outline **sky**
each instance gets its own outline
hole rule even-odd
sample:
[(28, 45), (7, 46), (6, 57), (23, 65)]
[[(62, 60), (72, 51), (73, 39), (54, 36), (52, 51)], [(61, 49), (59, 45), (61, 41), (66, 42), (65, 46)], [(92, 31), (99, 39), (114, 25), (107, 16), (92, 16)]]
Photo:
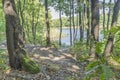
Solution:
[(50, 9), (51, 14), (52, 18), (52, 19), (56, 19), (59, 18), (59, 15), (57, 11), (54, 11), (56, 10), (52, 7), (49, 7)]
[[(59, 13), (56, 11), (55, 10), (53, 7), (49, 7), (51, 12), (52, 19), (58, 19), (59, 17)], [(110, 2), (108, 1), (110, 0), (105, 0), (106, 3)], [(62, 15), (62, 17), (65, 17), (65, 15)], [(102, 1), (104, 0), (100, 0), (98, 1)], [(114, 2), (114, 0), (111, 1)]]
[[(108, 1), (110, 0), (105, 0), (106, 3), (110, 2)], [(104, 0), (100, 0), (98, 1), (102, 1)], [(114, 0), (111, 1), (114, 2)]]
[[(59, 14), (53, 7), (49, 7), (50, 9), (51, 15), (53, 20), (54, 19), (58, 19), (59, 18)], [(65, 15), (62, 15), (62, 17), (65, 17)]]

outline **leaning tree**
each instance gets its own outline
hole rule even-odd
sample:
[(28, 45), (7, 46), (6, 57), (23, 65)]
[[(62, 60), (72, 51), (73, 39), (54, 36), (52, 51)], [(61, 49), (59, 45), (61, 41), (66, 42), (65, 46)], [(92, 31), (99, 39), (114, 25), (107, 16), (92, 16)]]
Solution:
[(39, 66), (33, 61), (29, 58), (25, 50), (24, 49), (23, 31), (23, 27), (20, 24), (20, 19), (16, 11), (15, 1), (13, 0), (2, 0), (3, 7), (5, 16), (6, 24), (6, 34), (7, 42), (7, 46), (9, 57), (9, 63), (11, 68), (14, 69), (24, 69), (32, 73), (37, 73), (39, 70)]
[[(108, 36), (107, 43), (105, 47), (104, 53), (106, 57), (109, 57), (111, 54), (113, 50), (114, 44), (114, 38), (115, 34), (112, 32), (110, 32)], [(116, 0), (118, 1), (116, 2), (113, 10), (113, 13), (111, 25), (112, 28), (117, 27), (116, 24), (117, 26), (118, 15), (119, 17), (120, 4), (120, 0)]]

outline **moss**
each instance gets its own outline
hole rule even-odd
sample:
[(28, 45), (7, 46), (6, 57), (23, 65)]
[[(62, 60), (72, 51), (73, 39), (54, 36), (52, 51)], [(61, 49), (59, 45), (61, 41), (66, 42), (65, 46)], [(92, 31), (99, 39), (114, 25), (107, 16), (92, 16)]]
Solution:
[(31, 58), (25, 57), (24, 59), (23, 57), (22, 64), (24, 70), (33, 74), (40, 72), (40, 68), (38, 64), (30, 59)]
[(26, 51), (22, 48), (20, 48), (17, 52), (18, 55), (16, 56), (20, 56), (19, 57), (22, 63), (22, 68), (26, 71), (34, 74), (40, 72), (40, 68), (38, 64), (30, 59), (30, 58)]

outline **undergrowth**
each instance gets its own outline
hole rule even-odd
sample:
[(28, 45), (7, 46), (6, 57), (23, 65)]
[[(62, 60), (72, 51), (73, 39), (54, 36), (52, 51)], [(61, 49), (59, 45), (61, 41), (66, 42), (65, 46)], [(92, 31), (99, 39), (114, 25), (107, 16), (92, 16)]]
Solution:
[(0, 50), (0, 72), (1, 72), (8, 69), (9, 68), (7, 64), (6, 63), (6, 58), (5, 53), (6, 55), (5, 50), (1, 49)]
[[(120, 78), (115, 77), (118, 76), (119, 72), (115, 71), (113, 67), (114, 66), (109, 65), (108, 63), (109, 59), (106, 59), (105, 55), (104, 57), (104, 50), (106, 42), (107, 41), (102, 41), (104, 42), (98, 42), (96, 45), (95, 50), (97, 54), (97, 56), (95, 60), (93, 61), (88, 61), (89, 59), (89, 49), (83, 41), (83, 43), (79, 42), (74, 43), (76, 44), (71, 48), (71, 52), (74, 53), (72, 54), (76, 56), (77, 61), (82, 62), (87, 62), (85, 61), (89, 62), (86, 67), (85, 70), (86, 68), (86, 70), (84, 74), (84, 80), (116, 80), (120, 79)], [(120, 47), (117, 47), (120, 45), (115, 45), (116, 48), (115, 49), (113, 53), (113, 55), (111, 55), (112, 59), (113, 59), (117, 62), (120, 62), (120, 54), (118, 52), (120, 51)]]

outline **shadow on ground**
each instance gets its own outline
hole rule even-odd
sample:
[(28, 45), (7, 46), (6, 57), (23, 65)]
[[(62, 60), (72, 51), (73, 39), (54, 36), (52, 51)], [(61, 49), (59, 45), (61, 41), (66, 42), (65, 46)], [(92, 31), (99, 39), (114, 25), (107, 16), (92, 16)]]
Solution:
[(69, 53), (69, 50), (64, 50), (64, 51), (59, 49), (53, 48), (47, 48), (39, 46), (26, 46), (26, 49), (29, 54), (31, 58), (32, 59), (36, 61), (40, 66), (41, 70), (42, 71), (37, 74), (31, 74), (27, 72), (23, 71), (14, 70), (10, 70), (10, 69), (5, 72), (4, 73), (4, 77), (3, 75), (4, 80), (82, 80), (84, 75), (85, 67), (85, 65), (77, 62), (73, 56)]

